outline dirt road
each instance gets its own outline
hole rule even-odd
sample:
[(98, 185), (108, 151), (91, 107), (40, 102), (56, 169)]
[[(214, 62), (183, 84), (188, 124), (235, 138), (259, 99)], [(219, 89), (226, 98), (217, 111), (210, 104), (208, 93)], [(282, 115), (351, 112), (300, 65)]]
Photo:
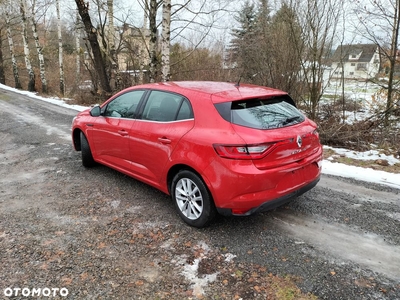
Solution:
[(75, 111), (0, 89), (0, 298), (11, 299), (43, 298), (70, 299), (333, 299), (400, 299), (400, 191), (383, 186), (324, 176), (316, 187), (285, 207), (249, 218), (220, 218), (208, 228), (201, 230), (188, 227), (181, 222), (169, 197), (154, 189), (105, 167), (86, 169), (81, 166), (80, 155), (72, 149), (70, 138), (70, 125)]

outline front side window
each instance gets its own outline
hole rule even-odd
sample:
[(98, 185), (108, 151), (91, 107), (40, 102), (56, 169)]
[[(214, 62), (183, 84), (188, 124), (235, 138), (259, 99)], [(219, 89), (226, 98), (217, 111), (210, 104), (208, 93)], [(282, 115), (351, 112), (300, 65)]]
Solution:
[(139, 103), (145, 91), (132, 91), (123, 94), (111, 101), (106, 107), (103, 115), (108, 117), (125, 118), (129, 118), (133, 119), (136, 118), (136, 111)]
[(272, 99), (260, 99), (242, 100), (217, 104), (216, 107), (223, 118), (234, 124), (257, 129), (270, 129), (284, 127), (300, 123), (304, 121), (305, 119), (304, 115), (292, 104), (288, 102), (288, 99), (285, 95), (280, 97), (276, 97)]
[(142, 115), (142, 119), (146, 120), (164, 122), (168, 122), (193, 118), (193, 115), (191, 107), (187, 99), (186, 100), (183, 96), (171, 93), (159, 91), (152, 91), (148, 99), (146, 104)]

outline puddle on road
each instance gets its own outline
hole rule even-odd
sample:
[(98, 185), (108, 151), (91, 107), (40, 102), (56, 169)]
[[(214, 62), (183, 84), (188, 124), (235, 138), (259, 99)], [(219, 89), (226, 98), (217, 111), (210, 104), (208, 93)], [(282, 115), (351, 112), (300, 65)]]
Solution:
[(332, 255), (345, 261), (352, 261), (373, 271), (384, 275), (396, 281), (400, 280), (400, 247), (390, 245), (384, 241), (384, 239), (378, 235), (357, 231), (344, 225), (336, 223), (327, 223), (321, 220), (311, 218), (307, 215), (307, 219), (298, 216), (276, 213), (276, 224), (295, 238), (312, 245), (318, 249)]

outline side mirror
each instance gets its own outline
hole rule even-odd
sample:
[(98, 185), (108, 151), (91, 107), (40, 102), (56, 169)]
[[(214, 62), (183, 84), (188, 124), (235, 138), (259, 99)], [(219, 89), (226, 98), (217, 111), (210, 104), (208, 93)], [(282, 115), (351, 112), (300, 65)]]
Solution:
[(101, 115), (101, 109), (99, 105), (95, 105), (95, 106), (91, 108), (90, 113), (91, 116), (93, 117), (97, 117)]

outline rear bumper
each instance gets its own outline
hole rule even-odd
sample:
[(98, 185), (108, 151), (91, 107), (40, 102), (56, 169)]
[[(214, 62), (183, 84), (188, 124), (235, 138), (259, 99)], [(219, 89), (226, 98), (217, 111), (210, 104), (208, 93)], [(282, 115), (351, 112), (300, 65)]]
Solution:
[(267, 211), (274, 209), (287, 203), (311, 189), (316, 186), (320, 179), (319, 177), (313, 181), (305, 186), (302, 187), (288, 194), (278, 198), (271, 200), (267, 201), (263, 203), (257, 207), (253, 208), (242, 214), (237, 214), (232, 212), (232, 209), (228, 208), (217, 208), (218, 213), (225, 216), (246, 216)]

